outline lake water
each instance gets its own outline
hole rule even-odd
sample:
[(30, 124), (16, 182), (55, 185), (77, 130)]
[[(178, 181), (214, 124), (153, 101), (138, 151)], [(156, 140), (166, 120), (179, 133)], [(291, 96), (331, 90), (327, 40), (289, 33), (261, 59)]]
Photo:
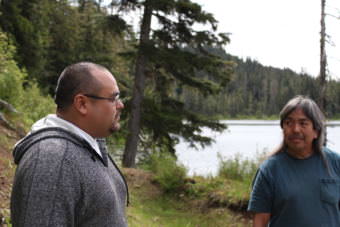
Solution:
[[(225, 159), (232, 158), (237, 155), (244, 159), (254, 159), (258, 153), (269, 152), (273, 151), (278, 146), (282, 140), (282, 132), (278, 121), (262, 120), (232, 120), (228, 121), (221, 121), (228, 125), (228, 129), (221, 133), (217, 133), (205, 128), (202, 131), (203, 135), (213, 137), (215, 141), (211, 146), (206, 146), (203, 150), (200, 146), (198, 150), (189, 147), (188, 144), (182, 141), (176, 146), (176, 152), (179, 162), (183, 164), (188, 170), (189, 175), (215, 176), (218, 171), (220, 160), (220, 158)], [(340, 121), (329, 121), (327, 128), (327, 137), (328, 141), (327, 146), (334, 151), (340, 153)]]

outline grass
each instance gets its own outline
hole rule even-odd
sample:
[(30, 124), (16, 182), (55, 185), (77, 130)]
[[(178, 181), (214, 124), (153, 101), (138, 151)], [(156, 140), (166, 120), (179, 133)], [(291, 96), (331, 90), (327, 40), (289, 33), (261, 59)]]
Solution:
[[(197, 199), (196, 200), (188, 197), (183, 194), (177, 194), (177, 195), (165, 193), (159, 187), (159, 185), (152, 183), (153, 175), (150, 175), (150, 180), (146, 180), (141, 184), (131, 185), (131, 183), (136, 181), (127, 180), (130, 182), (131, 193), (131, 205), (127, 210), (127, 214), (129, 226), (134, 227), (199, 227), (209, 227), (228, 226), (235, 227), (250, 226), (250, 221), (240, 213), (235, 213), (226, 208), (209, 208), (204, 201)], [(142, 170), (133, 170), (139, 172)], [(140, 178), (140, 176), (135, 176), (136, 178)]]
[[(143, 186), (132, 189), (132, 197), (134, 201), (134, 205), (128, 209), (128, 217), (130, 226), (237, 226), (251, 226), (250, 216), (246, 211), (251, 190), (251, 183), (259, 165), (265, 159), (265, 154), (257, 154), (257, 160), (250, 160), (244, 159), (240, 156), (225, 160), (220, 159), (220, 168), (218, 176), (205, 178), (199, 176), (189, 177), (184, 174), (183, 166), (178, 166), (175, 159), (170, 158), (165, 155), (152, 155), (144, 167), (153, 173), (151, 182), (156, 183), (159, 191), (152, 196), (153, 191)], [(172, 181), (168, 181), (170, 176), (174, 176)]]
[(187, 192), (187, 196), (191, 198), (201, 200), (205, 203), (207, 207), (214, 208), (228, 208), (234, 211), (239, 212), (245, 213), (246, 211), (250, 193), (251, 189), (250, 184), (241, 181), (228, 179), (221, 177), (216, 177), (208, 179), (197, 177), (194, 178), (195, 183), (188, 186)]
[(136, 203), (133, 208), (129, 208), (128, 213), (129, 226), (142, 227), (160, 227), (158, 226), (167, 227), (194, 227), (199, 226), (204, 227), (215, 226), (226, 226), (226, 222), (230, 226), (250, 226), (245, 223), (242, 223), (242, 216), (237, 217), (224, 209), (217, 210), (219, 209), (210, 210), (206, 212), (202, 211), (201, 212), (194, 209), (188, 209), (187, 204), (183, 201), (175, 200), (172, 198), (159, 198), (151, 200), (141, 200), (139, 196), (138, 199), (134, 199)]
[(259, 165), (265, 159), (266, 155), (265, 153), (258, 153), (256, 160), (252, 160), (244, 159), (239, 155), (233, 158), (225, 160), (220, 159), (220, 166), (218, 176), (206, 178), (200, 177), (193, 177), (194, 184), (186, 184), (186, 193), (193, 198), (205, 200), (209, 207), (227, 207), (235, 211), (242, 212), (246, 212), (251, 190), (251, 185)]

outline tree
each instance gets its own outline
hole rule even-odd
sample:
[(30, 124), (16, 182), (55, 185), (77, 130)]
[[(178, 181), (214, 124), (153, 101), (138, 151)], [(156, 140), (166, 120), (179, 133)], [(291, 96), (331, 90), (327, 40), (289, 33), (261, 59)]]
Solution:
[(49, 23), (47, 15), (49, 11), (48, 2), (47, 0), (4, 0), (0, 2), (0, 26), (2, 27), (3, 31), (11, 35), (17, 47), (16, 59), (21, 67), (25, 67), (31, 77), (37, 77), (43, 73), (46, 62), (47, 49), (49, 44), (48, 33), (48, 23)]
[(321, 0), (321, 18), (320, 22), (321, 26), (321, 30), (320, 35), (321, 35), (320, 40), (320, 75), (319, 73), (320, 86), (321, 90), (320, 91), (319, 105), (324, 111), (326, 108), (326, 82), (327, 84), (326, 77), (326, 73), (327, 59), (325, 47), (326, 28), (325, 25), (325, 8), (326, 0)]
[(89, 0), (5, 0), (0, 2), (0, 26), (14, 41), (17, 48), (15, 58), (21, 68), (27, 71), (29, 80), (36, 80), (41, 88), (53, 95), (58, 76), (63, 68), (72, 63), (79, 61), (92, 61), (104, 65), (110, 69), (115, 68), (119, 68), (116, 63), (117, 53), (122, 47), (125, 41), (120, 33), (125, 22), (116, 18), (115, 15), (108, 15), (105, 8), (101, 7), (101, 1)]
[(133, 95), (131, 107), (131, 116), (128, 125), (129, 133), (127, 139), (123, 160), (123, 165), (126, 167), (130, 167), (134, 166), (140, 128), (141, 116), (141, 105), (144, 93), (145, 83), (145, 74), (147, 61), (147, 56), (148, 55), (144, 54), (145, 50), (149, 46), (150, 38), (152, 11), (151, 5), (145, 4), (143, 17), (141, 25), (140, 45), (137, 56), (135, 68), (135, 77), (133, 89)]
[[(123, 159), (123, 165), (127, 167), (134, 167), (139, 138), (145, 132), (150, 140), (157, 144), (159, 149), (163, 149), (174, 152), (174, 145), (178, 139), (175, 135), (182, 136), (194, 145), (194, 142), (198, 142), (202, 145), (209, 144), (212, 140), (199, 134), (201, 126), (206, 126), (216, 130), (224, 130), (224, 125), (201, 117), (195, 113), (185, 110), (183, 103), (175, 98), (175, 89), (186, 86), (196, 88), (206, 95), (217, 93), (227, 83), (232, 72), (232, 64), (222, 60), (219, 56), (212, 54), (206, 49), (210, 46), (224, 46), (229, 40), (225, 33), (216, 34), (217, 22), (212, 15), (203, 11), (201, 6), (188, 0), (126, 0), (121, 2), (114, 2), (120, 11), (128, 11), (143, 10), (141, 22), (139, 42), (136, 47), (137, 53), (135, 64), (134, 84), (132, 97), (130, 117), (128, 125), (128, 134)], [(193, 25), (198, 24), (208, 24), (213, 30), (195, 30)], [(157, 20), (157, 29), (151, 26), (153, 19)], [(145, 90), (150, 91), (145, 96)]]

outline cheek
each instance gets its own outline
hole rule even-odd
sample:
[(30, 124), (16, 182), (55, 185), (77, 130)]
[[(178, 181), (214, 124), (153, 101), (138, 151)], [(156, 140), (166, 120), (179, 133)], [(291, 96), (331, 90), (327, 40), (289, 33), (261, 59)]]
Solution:
[(287, 130), (283, 130), (282, 132), (283, 136), (283, 139), (284, 143), (289, 143), (288, 138), (289, 134), (288, 134)]
[(99, 106), (93, 111), (95, 112), (94, 115), (95, 115), (97, 120), (99, 121), (103, 121), (105, 119), (110, 119), (112, 116), (112, 108), (111, 108), (108, 106)]
[(285, 137), (289, 135), (290, 133), (289, 129), (285, 128), (287, 129), (283, 129), (282, 132), (283, 136)]
[(115, 113), (114, 107), (113, 109), (112, 106), (108, 106), (102, 111), (104, 112), (102, 112), (104, 116), (103, 117), (111, 121)]

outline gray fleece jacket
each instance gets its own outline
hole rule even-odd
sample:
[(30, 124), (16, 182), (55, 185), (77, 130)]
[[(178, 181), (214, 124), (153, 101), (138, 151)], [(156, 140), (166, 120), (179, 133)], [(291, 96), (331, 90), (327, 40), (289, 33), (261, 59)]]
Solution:
[(113, 161), (107, 154), (105, 147), (99, 143), (103, 158), (82, 138), (61, 128), (44, 128), (30, 134), (18, 143), (13, 152), (15, 162), (18, 166), (16, 171), (11, 198), (11, 216), (13, 227), (37, 227), (44, 226), (59, 227), (63, 226), (71, 227), (75, 226), (88, 227), (120, 227), (127, 226), (125, 215), (125, 206), (127, 202), (127, 186), (124, 178)]

